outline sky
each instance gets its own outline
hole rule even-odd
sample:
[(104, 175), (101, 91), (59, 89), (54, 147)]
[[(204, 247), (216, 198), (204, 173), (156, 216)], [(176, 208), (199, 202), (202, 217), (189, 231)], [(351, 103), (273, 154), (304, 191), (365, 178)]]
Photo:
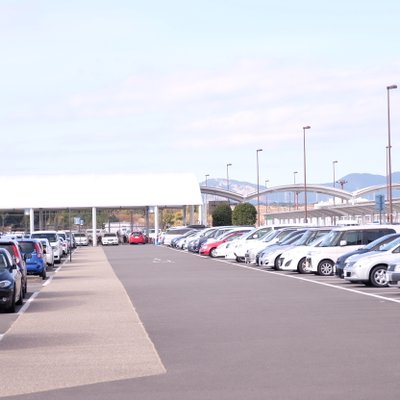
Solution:
[(400, 171), (400, 1), (396, 0), (373, 2), (354, 0), (167, 0), (67, 0), (0, 0), (0, 98), (1, 174), (6, 175), (40, 175), (126, 173), (194, 173), (199, 182), (214, 178), (226, 178), (228, 162), (230, 179), (255, 183), (257, 178), (256, 149), (263, 149), (259, 154), (259, 180), (271, 186), (302, 182), (304, 177), (303, 126), (311, 126), (306, 132), (307, 183), (329, 182), (351, 173), (386, 174), (386, 147), (388, 143), (388, 118), (387, 85), (398, 84), (399, 89), (390, 91), (392, 171)]

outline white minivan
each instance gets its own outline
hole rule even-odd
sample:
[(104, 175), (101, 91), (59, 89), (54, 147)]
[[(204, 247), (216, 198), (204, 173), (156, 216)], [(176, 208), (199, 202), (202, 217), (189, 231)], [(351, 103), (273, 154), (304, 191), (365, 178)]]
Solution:
[(382, 236), (400, 231), (400, 226), (396, 225), (365, 225), (361, 226), (349, 226), (337, 228), (328, 233), (317, 247), (312, 247), (307, 253), (306, 258), (305, 271), (327, 276), (334, 274), (334, 268), (337, 258), (345, 253), (356, 250)]

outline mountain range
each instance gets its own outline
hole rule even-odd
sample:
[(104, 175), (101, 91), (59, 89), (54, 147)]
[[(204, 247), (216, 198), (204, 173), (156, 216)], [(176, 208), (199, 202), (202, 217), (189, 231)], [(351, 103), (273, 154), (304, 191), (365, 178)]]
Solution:
[[(378, 185), (386, 185), (387, 181), (386, 176), (366, 173), (351, 173), (337, 180), (343, 182), (343, 189), (347, 191), (352, 192), (366, 187)], [(257, 190), (257, 185), (254, 183), (239, 181), (230, 178), (229, 183), (229, 189), (234, 192), (246, 195), (253, 193)], [(288, 193), (273, 193), (268, 195), (268, 202), (285, 203), (290, 202), (290, 197)], [(211, 178), (206, 181), (208, 186), (224, 189), (227, 189), (227, 179), (221, 178), (212, 179)], [(310, 192), (307, 199), (311, 202), (327, 201), (329, 196)], [(392, 175), (392, 182), (400, 182), (400, 172), (394, 172)], [(374, 200), (374, 199), (377, 192), (364, 196), (370, 200)], [(332, 187), (333, 182), (317, 183), (319, 185)], [(262, 190), (266, 188), (266, 186), (260, 184), (259, 188)], [(336, 188), (341, 188), (340, 184), (336, 182)], [(206, 182), (204, 181), (199, 183), (203, 186), (205, 186)], [(385, 194), (387, 190), (383, 190), (381, 194)]]

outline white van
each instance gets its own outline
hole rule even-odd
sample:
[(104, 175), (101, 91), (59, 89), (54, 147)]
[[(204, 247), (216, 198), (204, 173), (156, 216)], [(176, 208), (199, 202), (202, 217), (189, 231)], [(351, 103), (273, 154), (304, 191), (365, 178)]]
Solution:
[(382, 236), (400, 231), (400, 226), (396, 225), (365, 225), (361, 226), (349, 226), (337, 228), (328, 233), (317, 247), (314, 247), (307, 252), (306, 258), (305, 271), (327, 276), (334, 274), (334, 268), (337, 258), (345, 253), (356, 250)]

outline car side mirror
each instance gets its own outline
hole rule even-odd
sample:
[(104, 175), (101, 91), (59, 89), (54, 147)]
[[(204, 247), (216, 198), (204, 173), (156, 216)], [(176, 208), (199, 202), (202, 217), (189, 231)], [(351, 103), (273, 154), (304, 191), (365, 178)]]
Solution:
[(347, 245), (347, 241), (345, 240), (341, 240), (340, 242), (340, 246), (346, 246)]

